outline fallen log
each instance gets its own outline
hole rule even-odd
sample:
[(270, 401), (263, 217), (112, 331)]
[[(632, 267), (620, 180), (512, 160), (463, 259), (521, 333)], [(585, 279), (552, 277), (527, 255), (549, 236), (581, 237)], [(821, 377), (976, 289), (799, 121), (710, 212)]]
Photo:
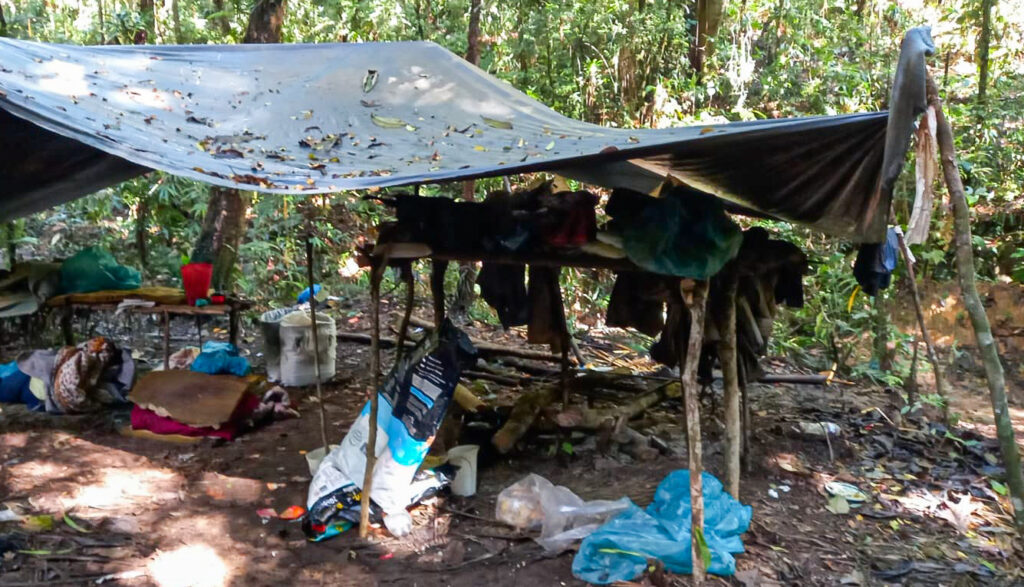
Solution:
[(528, 391), (520, 396), (513, 408), (508, 419), (502, 427), (492, 438), (492, 444), (500, 454), (506, 454), (512, 450), (517, 442), (528, 432), (541, 411), (561, 396), (559, 386), (550, 385)]
[(554, 418), (555, 423), (561, 427), (565, 428), (589, 430), (597, 430), (608, 426), (609, 422), (627, 421), (641, 414), (648, 409), (669, 398), (676, 398), (681, 397), (681, 387), (679, 381), (672, 381), (658, 386), (644, 394), (640, 395), (623, 405), (610, 408), (593, 409), (580, 406), (574, 406), (557, 414)]

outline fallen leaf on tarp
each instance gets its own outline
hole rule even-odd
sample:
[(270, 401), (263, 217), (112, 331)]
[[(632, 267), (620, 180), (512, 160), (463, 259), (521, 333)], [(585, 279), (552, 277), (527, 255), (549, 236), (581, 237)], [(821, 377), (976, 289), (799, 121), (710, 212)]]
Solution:
[(86, 529), (76, 522), (66, 513), (63, 516), (64, 523), (74, 530), (81, 533), (90, 533), (90, 530)]
[[(409, 125), (401, 119), (392, 117), (387, 117), (379, 116), (375, 114), (371, 114), (371, 121), (378, 127), (392, 129), (404, 128), (412, 125)], [(416, 127), (412, 127), (414, 131)]]
[(300, 506), (291, 506), (284, 511), (278, 516), (284, 520), (293, 520), (301, 518), (306, 512), (304, 508)]
[(364, 93), (368, 93), (373, 90), (377, 83), (379, 75), (377, 70), (371, 70), (373, 69), (367, 71), (367, 72), (363, 79), (362, 85), (362, 89)]
[(825, 509), (834, 514), (841, 515), (849, 514), (850, 509), (849, 502), (841, 495), (833, 495), (829, 500)]
[(505, 129), (512, 129), (513, 127), (511, 121), (495, 119), (491, 118), (481, 115), (481, 117), (486, 124), (494, 128)]
[(264, 508), (256, 511), (257, 515), (261, 518), (278, 518), (279, 516), (277, 512), (272, 508)]

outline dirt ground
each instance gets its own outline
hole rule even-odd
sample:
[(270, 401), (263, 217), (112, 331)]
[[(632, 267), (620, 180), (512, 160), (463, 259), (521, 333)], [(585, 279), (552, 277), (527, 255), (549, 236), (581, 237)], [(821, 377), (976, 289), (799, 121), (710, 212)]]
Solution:
[[(478, 494), (471, 498), (439, 497), (414, 509), (415, 532), (398, 540), (379, 529), (365, 542), (352, 531), (318, 544), (305, 541), (298, 521), (262, 520), (256, 510), (304, 505), (310, 475), (303, 453), (319, 446), (318, 407), (312, 389), (292, 389), (302, 418), (277, 422), (230, 443), (174, 444), (124, 437), (117, 430), (128, 420), (125, 410), (89, 416), (46, 416), (5, 405), (0, 419), (0, 502), (24, 517), (20, 522), (0, 523), (0, 585), (82, 584), (170, 585), (321, 585), (510, 586), (583, 585), (571, 575), (572, 551), (550, 558), (529, 537), (493, 521), (497, 492), (529, 473), (538, 473), (588, 499), (629, 497), (642, 506), (650, 502), (656, 485), (667, 473), (687, 466), (680, 404), (670, 399), (630, 424), (636, 429), (660, 437), (675, 453), (640, 462), (614, 451), (603, 453), (585, 438), (573, 438), (574, 451), (552, 450), (556, 441), (535, 437), (511, 455), (481, 462)], [(734, 577), (712, 579), (714, 585), (1024, 585), (1020, 543), (1009, 528), (1002, 486), (988, 480), (1000, 472), (983, 383), (969, 378), (957, 384), (955, 404), (965, 419), (952, 431), (918, 414), (903, 416), (895, 393), (860, 384), (751, 386), (753, 418), (751, 468), (742, 481), (741, 501), (754, 507), (753, 521)], [(338, 344), (338, 378), (324, 389), (329, 439), (339, 441), (368, 395), (368, 349), (362, 345)], [(706, 468), (722, 477), (721, 403), (713, 387), (703, 405)], [(870, 496), (865, 504), (844, 514), (830, 513), (824, 484), (835, 479), (853, 483)], [(835, 421), (843, 432), (830, 440), (793, 432), (795, 423)], [(635, 585), (688, 585), (688, 578), (658, 574), (637, 579)], [(365, 332), (366, 323), (357, 311), (340, 312), (340, 327)], [(510, 402), (517, 392), (492, 384), (490, 402)], [(767, 371), (777, 373), (795, 370), (780, 360), (765, 360)], [(505, 340), (519, 337), (476, 328), (473, 335)], [(1024, 412), (1014, 410), (1016, 424), (1024, 426)], [(596, 358), (584, 343), (587, 359)]]

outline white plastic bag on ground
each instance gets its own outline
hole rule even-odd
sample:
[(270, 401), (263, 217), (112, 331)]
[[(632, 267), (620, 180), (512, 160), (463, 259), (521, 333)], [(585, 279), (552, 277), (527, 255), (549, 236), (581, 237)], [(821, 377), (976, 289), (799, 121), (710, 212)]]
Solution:
[(561, 552), (591, 533), (613, 515), (626, 509), (630, 503), (627, 497), (614, 501), (602, 500), (584, 501), (569, 489), (563, 486), (556, 486), (542, 476), (531, 474), (501, 491), (498, 496), (496, 507), (496, 519), (522, 530), (541, 530), (540, 537), (535, 540), (549, 553)]

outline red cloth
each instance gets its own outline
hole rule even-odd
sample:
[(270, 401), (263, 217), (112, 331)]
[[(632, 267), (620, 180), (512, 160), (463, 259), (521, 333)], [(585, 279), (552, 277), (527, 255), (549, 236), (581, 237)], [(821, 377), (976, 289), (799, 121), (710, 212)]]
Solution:
[(213, 437), (232, 440), (240, 435), (242, 425), (252, 414), (260, 404), (260, 398), (254, 394), (245, 394), (229, 420), (218, 428), (190, 426), (136, 405), (132, 408), (131, 417), (131, 428), (137, 430), (147, 430), (156, 434), (167, 435), (173, 434), (194, 437)]

